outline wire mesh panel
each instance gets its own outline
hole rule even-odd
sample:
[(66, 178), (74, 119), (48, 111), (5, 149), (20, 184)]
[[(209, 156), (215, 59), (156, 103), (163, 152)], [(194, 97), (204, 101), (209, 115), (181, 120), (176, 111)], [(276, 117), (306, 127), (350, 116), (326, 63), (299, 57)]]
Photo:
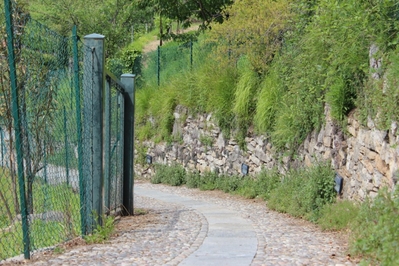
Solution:
[(209, 42), (209, 43), (195, 41), (189, 41), (185, 43), (169, 43), (164, 46), (160, 47), (156, 50), (143, 54), (137, 62), (140, 65), (135, 67), (140, 75), (138, 76), (139, 82), (136, 83), (138, 87), (147, 86), (151, 87), (156, 86), (162, 86), (168, 83), (169, 80), (178, 73), (194, 70), (199, 66), (205, 62), (207, 57), (209, 57), (212, 50), (217, 44)]
[(105, 194), (106, 212), (120, 212), (122, 205), (123, 162), (123, 145), (124, 140), (123, 136), (124, 116), (124, 104), (123, 89), (118, 82), (110, 77), (108, 77), (107, 80), (108, 86), (105, 87), (109, 90), (109, 116), (104, 119), (109, 125), (109, 130), (108, 139), (105, 140), (106, 145), (109, 145), (109, 154), (108, 159), (105, 163), (105, 174), (106, 172), (105, 181), (105, 188), (104, 192)]
[[(5, 61), (6, 52), (3, 45), (0, 70), (1, 80), (1, 132), (0, 205), (0, 261), (6, 258), (57, 244), (80, 234), (80, 207), (78, 173), (78, 156), (77, 151), (78, 141), (76, 117), (76, 102), (73, 81), (74, 77), (73, 66), (72, 39), (61, 36), (29, 17), (12, 2), (11, 10), (13, 22), (10, 28), (14, 36), (12, 46), (14, 53), (14, 60), (8, 65)], [(14, 80), (19, 94), (11, 100), (12, 91), (10, 78), (13, 71), (17, 74)], [(15, 104), (18, 108), (14, 113), (11, 107)], [(16, 115), (19, 120), (13, 120), (11, 114)], [(18, 171), (18, 166), (23, 166), (22, 171)]]
[[(105, 65), (104, 36), (96, 34), (86, 36), (84, 43), (78, 41), (75, 26), (71, 39), (61, 36), (31, 18), (11, 0), (5, 2), (5, 16), (0, 14), (0, 31), (2, 38), (0, 45), (0, 263), (5, 259), (23, 253), (25, 258), (30, 258), (31, 252), (55, 245), (76, 236), (90, 234), (102, 221), (103, 215), (122, 211), (125, 200), (132, 214), (133, 193), (123, 193), (124, 181), (132, 183), (133, 171), (129, 168), (129, 178), (125, 178), (124, 158), (133, 165), (133, 147), (128, 151), (124, 150), (125, 126), (125, 98), (133, 99), (134, 75), (126, 76), (131, 93), (125, 95), (124, 86), (110, 73), (106, 74)], [(129, 103), (129, 118), (133, 117), (132, 99)], [(133, 138), (133, 130), (129, 128), (130, 136), (129, 140)], [(133, 119), (128, 121), (133, 126)], [(107, 83), (103, 84), (107, 75)]]

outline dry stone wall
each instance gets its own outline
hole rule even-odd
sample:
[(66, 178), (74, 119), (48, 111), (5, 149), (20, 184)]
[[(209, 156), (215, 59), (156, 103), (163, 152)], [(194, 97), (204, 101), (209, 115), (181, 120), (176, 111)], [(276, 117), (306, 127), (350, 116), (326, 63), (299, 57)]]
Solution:
[[(321, 130), (312, 132), (306, 139), (294, 156), (287, 156), (276, 151), (266, 136), (248, 136), (245, 140), (246, 149), (242, 150), (235, 139), (225, 137), (212, 118), (211, 114), (191, 116), (185, 108), (178, 106), (174, 114), (175, 120), (173, 131), (174, 138), (178, 140), (172, 144), (147, 142), (136, 144), (144, 145), (146, 153), (152, 156), (154, 163), (169, 164), (177, 163), (181, 164), (188, 170), (196, 170), (202, 172), (210, 171), (230, 175), (241, 175), (241, 165), (245, 162), (249, 167), (249, 174), (254, 175), (265, 169), (277, 168), (282, 174), (292, 167), (309, 166), (321, 161), (331, 161), (332, 166), (339, 175), (344, 178), (342, 198), (362, 201), (367, 196), (374, 197), (380, 188), (384, 186), (392, 189), (396, 183), (399, 175), (398, 167), (399, 141), (398, 123), (394, 122), (389, 130), (383, 131), (376, 129), (373, 121), (369, 120), (366, 127), (361, 126), (353, 113), (348, 117), (348, 126), (344, 131), (334, 124), (329, 115), (328, 106), (325, 111), (326, 121)], [(148, 165), (136, 165), (136, 174), (140, 176), (150, 176), (153, 172), (152, 167)]]

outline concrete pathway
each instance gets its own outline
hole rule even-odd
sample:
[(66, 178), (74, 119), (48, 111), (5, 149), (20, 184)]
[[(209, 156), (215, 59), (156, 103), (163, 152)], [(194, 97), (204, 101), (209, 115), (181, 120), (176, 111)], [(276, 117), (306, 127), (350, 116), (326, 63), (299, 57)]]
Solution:
[(190, 209), (194, 209), (204, 215), (208, 223), (208, 232), (201, 246), (193, 253), (180, 263), (180, 265), (200, 266), (207, 265), (229, 265), (233, 266), (246, 265), (250, 265), (256, 254), (257, 246), (257, 237), (250, 220), (242, 218), (238, 212), (226, 209), (222, 206), (209, 203), (162, 192), (153, 189), (136, 186), (135, 193), (138, 195), (152, 198), (166, 202), (181, 204)]

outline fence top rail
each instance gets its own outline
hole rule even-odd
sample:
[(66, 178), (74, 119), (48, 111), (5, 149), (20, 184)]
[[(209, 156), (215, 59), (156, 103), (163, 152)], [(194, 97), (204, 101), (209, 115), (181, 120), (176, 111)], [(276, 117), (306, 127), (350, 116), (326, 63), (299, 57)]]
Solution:
[(117, 90), (122, 93), (126, 92), (125, 91), (125, 87), (124, 86), (116, 76), (107, 69), (105, 69), (106, 78), (108, 79), (108, 78), (112, 80), (117, 86), (115, 86), (116, 90)]

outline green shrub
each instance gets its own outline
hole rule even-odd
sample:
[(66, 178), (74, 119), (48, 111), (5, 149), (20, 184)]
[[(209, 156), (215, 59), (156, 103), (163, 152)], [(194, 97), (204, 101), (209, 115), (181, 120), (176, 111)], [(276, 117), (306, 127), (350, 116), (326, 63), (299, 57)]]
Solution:
[(237, 189), (235, 193), (244, 197), (245, 198), (252, 199), (257, 197), (258, 195), (258, 191), (256, 188), (257, 185), (255, 179), (253, 179), (250, 177), (244, 177), (241, 182), (239, 188)]
[(232, 176), (222, 175), (218, 177), (216, 181), (216, 189), (218, 189), (226, 193), (232, 193), (236, 191), (240, 186), (241, 182), (241, 177), (237, 176)]
[(278, 169), (267, 170), (262, 170), (262, 172), (257, 176), (256, 181), (256, 187), (257, 195), (261, 197), (266, 200), (270, 198), (270, 193), (280, 185), (281, 181), (281, 174), (276, 170)]
[(186, 186), (190, 188), (198, 188), (198, 187), (200, 183), (200, 173), (197, 171), (193, 171), (195, 172), (191, 172), (187, 173), (186, 180)]
[(333, 204), (328, 204), (323, 207), (320, 212), (320, 217), (317, 221), (317, 224), (324, 230), (332, 230), (337, 231), (349, 228), (351, 223), (355, 220), (358, 214), (359, 210), (359, 206), (352, 201), (344, 200), (345, 201), (340, 201)]
[(151, 183), (157, 184), (162, 183), (174, 186), (178, 186), (182, 185), (186, 183), (186, 173), (185, 169), (180, 165), (176, 164), (170, 166), (159, 164), (155, 165), (155, 174), (151, 179)]
[(268, 206), (271, 208), (281, 212), (285, 212), (295, 216), (301, 217), (315, 221), (319, 217), (321, 208), (325, 205), (334, 202), (336, 194), (334, 190), (334, 173), (330, 167), (325, 164), (321, 164), (308, 168), (304, 168), (290, 171), (283, 179), (280, 186), (271, 191)]
[(205, 172), (200, 176), (200, 180), (198, 188), (201, 190), (212, 190), (216, 189), (216, 181), (218, 178), (218, 174), (213, 172)]
[(364, 262), (363, 260), (364, 265), (399, 265), (399, 221), (398, 217), (399, 213), (399, 190), (394, 194), (389, 193), (385, 188), (380, 190), (377, 197), (372, 201), (366, 201), (361, 207), (358, 215), (352, 227), (353, 235), (352, 251), (357, 255), (361, 255), (365, 257)]
[(163, 165), (156, 164), (155, 167), (155, 174), (152, 176), (150, 181), (154, 184), (158, 184), (162, 183), (162, 182), (164, 178), (165, 172), (164, 170), (166, 170), (167, 166)]

